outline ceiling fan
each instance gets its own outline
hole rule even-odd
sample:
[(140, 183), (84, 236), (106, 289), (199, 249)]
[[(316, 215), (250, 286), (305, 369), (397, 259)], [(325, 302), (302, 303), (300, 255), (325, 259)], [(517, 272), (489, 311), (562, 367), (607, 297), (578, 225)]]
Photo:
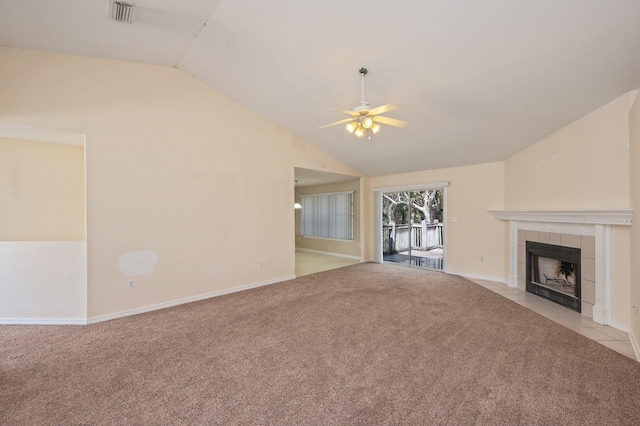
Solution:
[(346, 123), (346, 130), (358, 137), (363, 137), (366, 133), (371, 140), (371, 133), (376, 134), (380, 129), (380, 123), (403, 128), (407, 126), (407, 122), (378, 115), (395, 110), (402, 106), (398, 103), (392, 103), (373, 108), (364, 100), (364, 78), (368, 71), (365, 67), (359, 70), (362, 81), (362, 96), (361, 103), (352, 110), (332, 109), (332, 111), (339, 111), (351, 115), (350, 118), (342, 120), (319, 127), (324, 128)]

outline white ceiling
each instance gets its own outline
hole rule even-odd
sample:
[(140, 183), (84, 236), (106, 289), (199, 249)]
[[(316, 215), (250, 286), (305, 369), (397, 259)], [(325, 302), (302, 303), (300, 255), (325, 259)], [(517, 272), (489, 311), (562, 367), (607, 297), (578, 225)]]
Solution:
[[(286, 129), (367, 174), (373, 176), (503, 160), (585, 114), (631, 90), (640, 88), (640, 1), (634, 0), (425, 0), (421, 1), (355, 0), (327, 0), (311, 2), (296, 0), (137, 0), (136, 22), (129, 25), (108, 20), (109, 0), (0, 0), (0, 45), (176, 66), (205, 82)], [(360, 101), (360, 67), (367, 67), (366, 98), (374, 106), (398, 101), (403, 107), (386, 115), (410, 122), (406, 130), (386, 126), (371, 140), (354, 138), (341, 125), (321, 130), (317, 127), (346, 117), (329, 108), (353, 109)]]

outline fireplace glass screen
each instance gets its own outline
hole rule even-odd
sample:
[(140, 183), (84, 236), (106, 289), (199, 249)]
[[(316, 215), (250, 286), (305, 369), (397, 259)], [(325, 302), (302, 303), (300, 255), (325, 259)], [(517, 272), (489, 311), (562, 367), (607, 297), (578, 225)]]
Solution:
[(527, 251), (527, 271), (526, 290), (537, 295), (576, 311), (581, 312), (580, 271), (580, 249), (527, 241), (526, 247)]

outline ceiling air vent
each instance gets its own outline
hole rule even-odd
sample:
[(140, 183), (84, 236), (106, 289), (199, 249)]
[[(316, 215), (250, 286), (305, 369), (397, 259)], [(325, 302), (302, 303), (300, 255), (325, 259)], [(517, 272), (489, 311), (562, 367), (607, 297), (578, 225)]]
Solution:
[(135, 4), (128, 3), (120, 1), (113, 1), (111, 11), (111, 18), (116, 21), (129, 23), (133, 23), (133, 17), (135, 6)]

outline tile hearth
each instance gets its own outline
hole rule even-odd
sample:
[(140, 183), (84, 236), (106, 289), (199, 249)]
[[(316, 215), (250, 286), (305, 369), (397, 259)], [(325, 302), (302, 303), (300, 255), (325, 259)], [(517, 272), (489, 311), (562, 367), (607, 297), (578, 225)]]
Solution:
[(636, 360), (635, 354), (629, 339), (628, 334), (612, 327), (599, 324), (582, 314), (567, 309), (552, 302), (517, 288), (513, 288), (501, 283), (476, 279), (469, 280), (539, 314), (544, 316), (551, 320), (607, 347), (623, 355)]

